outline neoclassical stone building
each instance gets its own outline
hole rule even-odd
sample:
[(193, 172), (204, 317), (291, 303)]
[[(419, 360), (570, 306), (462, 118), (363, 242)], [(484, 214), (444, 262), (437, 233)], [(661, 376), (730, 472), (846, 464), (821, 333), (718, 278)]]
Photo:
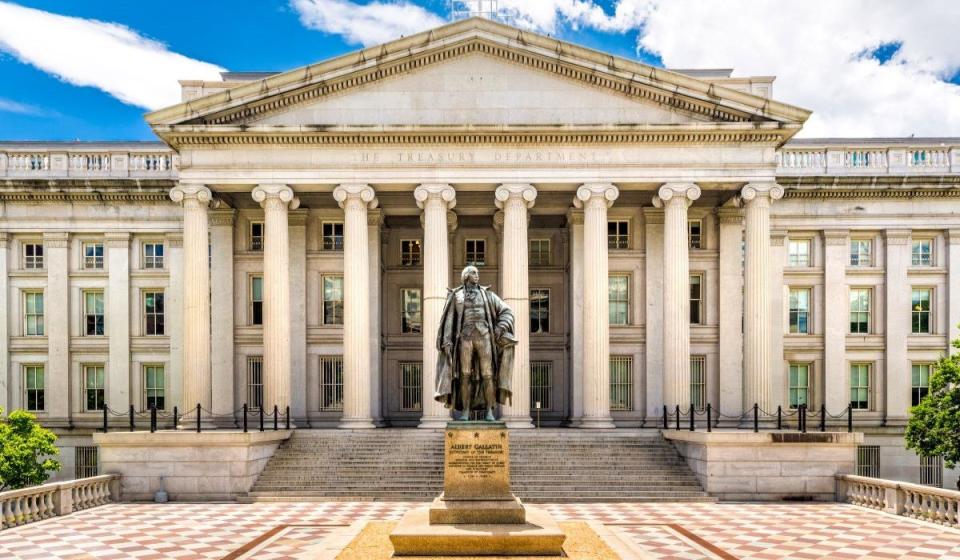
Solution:
[(736, 426), (757, 403), (763, 416), (825, 406), (829, 423), (844, 427), (849, 406), (869, 445), (862, 453), (865, 470), (915, 480), (937, 469), (903, 450), (902, 433), (911, 403), (924, 393), (931, 363), (952, 349), (960, 314), (960, 139), (791, 140), (811, 113), (772, 99), (773, 76), (737, 78), (722, 70), (667, 71), (481, 19), (471, 19), (283, 73), (225, 73), (221, 82), (183, 82), (183, 103), (146, 115), (161, 143), (0, 143), (0, 338), (0, 407), (29, 408), (62, 434), (63, 446), (85, 448), (106, 407), (117, 412), (203, 408), (204, 424), (233, 427), (241, 406), (289, 409), (297, 428), (441, 427), (449, 413), (433, 400), (436, 327), (446, 293), (470, 262), (516, 312), (519, 337), (512, 404), (501, 411), (511, 426), (558, 425), (585, 428), (657, 428), (666, 408), (710, 407), (723, 426)]

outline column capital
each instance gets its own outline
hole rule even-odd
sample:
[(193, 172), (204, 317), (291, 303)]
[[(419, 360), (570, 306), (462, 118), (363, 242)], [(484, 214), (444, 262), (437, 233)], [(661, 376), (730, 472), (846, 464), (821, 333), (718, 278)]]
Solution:
[(643, 207), (641, 210), (643, 214), (645, 224), (665, 224), (665, 214), (663, 209), (658, 207)]
[(0, 232), (0, 249), (3, 249), (8, 247), (9, 240), (9, 236), (7, 232)]
[(341, 184), (334, 189), (333, 196), (341, 208), (345, 208), (349, 200), (358, 200), (367, 208), (377, 208), (378, 202), (374, 189), (367, 184)]
[(292, 210), (288, 212), (288, 227), (305, 227), (309, 217), (309, 210), (305, 209), (298, 209), (296, 210)]
[(105, 245), (109, 248), (129, 248), (131, 236), (130, 232), (109, 232), (105, 234)]
[(209, 211), (209, 222), (210, 226), (233, 226), (236, 214), (236, 210), (229, 208), (220, 208)]
[(948, 235), (947, 234), (948, 239), (947, 240), (949, 245), (955, 245), (960, 244), (960, 229), (950, 229), (946, 231)]
[(905, 245), (909, 243), (911, 236), (911, 231), (906, 229), (889, 229), (884, 231), (885, 238), (888, 245)]
[(43, 244), (45, 248), (67, 248), (69, 240), (69, 233), (64, 232), (43, 233)]
[(165, 239), (165, 243), (171, 248), (183, 248), (184, 238), (182, 233), (168, 233)]
[(434, 184), (422, 184), (416, 187), (414, 191), (414, 195), (418, 208), (422, 209), (425, 208), (427, 201), (431, 199), (441, 201), (446, 205), (448, 210), (454, 208), (456, 204), (456, 192), (451, 185), (444, 183), (438, 183)]
[(503, 210), (499, 210), (494, 213), (492, 223), (493, 221), (493, 226), (499, 237), (502, 235), (502, 232), (505, 221), (505, 214)]
[(576, 208), (582, 208), (586, 203), (603, 201), (608, 209), (619, 196), (619, 189), (614, 185), (610, 183), (587, 183), (582, 185), (577, 189), (573, 203)]
[(688, 207), (696, 200), (700, 198), (702, 192), (699, 186), (693, 183), (664, 183), (658, 190), (652, 201), (655, 207), (660, 208), (664, 207), (666, 202), (673, 200), (684, 201)]
[(300, 203), (293, 190), (288, 185), (282, 184), (260, 184), (255, 187), (251, 194), (253, 199), (257, 202), (264, 208), (271, 201), (277, 201), (290, 210), (294, 210), (298, 208)]
[(368, 227), (380, 227), (384, 225), (384, 220), (383, 211), (375, 208), (371, 208), (367, 214), (367, 223)]
[(784, 189), (776, 183), (772, 182), (759, 182), (757, 183), (749, 183), (741, 189), (740, 198), (745, 201), (749, 202), (755, 199), (759, 196), (767, 196), (771, 201), (781, 199), (784, 195)]
[(825, 245), (847, 245), (849, 234), (849, 230), (843, 229), (835, 229), (833, 230), (824, 230), (823, 234)]
[(212, 192), (205, 185), (199, 184), (188, 184), (180, 183), (172, 188), (169, 194), (172, 201), (176, 203), (182, 203), (188, 200), (196, 200), (202, 205), (208, 205), (212, 200)]
[(508, 201), (512, 198), (521, 200), (527, 208), (532, 207), (538, 194), (536, 189), (532, 184), (517, 183), (513, 184), (501, 184), (495, 191), (495, 203), (498, 208), (503, 209)]
[(584, 214), (582, 209), (574, 208), (569, 208), (566, 214), (566, 218), (569, 225), (584, 225)]
[(788, 233), (786, 229), (770, 229), (770, 242), (772, 246), (783, 246)]

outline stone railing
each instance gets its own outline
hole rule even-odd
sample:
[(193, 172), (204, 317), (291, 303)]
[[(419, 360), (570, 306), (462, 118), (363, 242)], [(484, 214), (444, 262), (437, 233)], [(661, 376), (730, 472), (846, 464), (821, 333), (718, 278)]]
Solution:
[(960, 527), (960, 491), (956, 491), (903, 482), (852, 475), (839, 475), (837, 479), (837, 500), (861, 506), (957, 528)]
[(120, 501), (120, 475), (102, 475), (87, 478), (48, 484), (0, 493), (0, 529), (5, 529), (110, 503)]
[(777, 154), (777, 174), (782, 176), (817, 175), (929, 175), (960, 173), (960, 143), (928, 146), (891, 143), (887, 145), (853, 145), (831, 144), (817, 145), (817, 141), (809, 140), (786, 145)]
[(0, 143), (0, 178), (25, 179), (69, 179), (74, 178), (95, 179), (126, 178), (149, 179), (174, 179), (178, 176), (179, 156), (161, 143), (154, 143), (123, 145), (112, 145), (72, 143), (62, 145), (36, 145), (28, 143)]

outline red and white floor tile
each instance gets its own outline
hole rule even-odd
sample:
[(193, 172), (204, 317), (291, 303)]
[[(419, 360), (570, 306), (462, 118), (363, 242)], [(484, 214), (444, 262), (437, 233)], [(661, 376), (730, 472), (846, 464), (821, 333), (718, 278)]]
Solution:
[[(594, 521), (608, 526), (617, 536), (630, 540), (648, 558), (687, 560), (706, 558), (737, 559), (865, 559), (869, 558), (960, 559), (960, 531), (847, 505), (833, 504), (787, 504), (691, 503), (644, 504), (611, 504), (553, 504), (544, 506), (559, 520)], [(289, 560), (336, 529), (358, 520), (397, 520), (407, 508), (424, 504), (377, 502), (354, 503), (325, 502), (319, 503), (195, 504), (113, 504), (0, 532), (0, 559), (41, 560), (133, 559), (144, 560), (178, 559)]]

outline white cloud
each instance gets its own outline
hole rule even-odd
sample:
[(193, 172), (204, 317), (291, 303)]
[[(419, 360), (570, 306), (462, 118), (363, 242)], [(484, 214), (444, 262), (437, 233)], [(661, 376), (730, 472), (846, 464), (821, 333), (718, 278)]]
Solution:
[(417, 33), (444, 24), (445, 20), (439, 16), (421, 7), (405, 1), (379, 2), (359, 4), (346, 0), (291, 0), (292, 7), (299, 13), (301, 22), (306, 27), (343, 36), (347, 42), (366, 46), (384, 43), (400, 37)]
[(44, 116), (48, 114), (48, 112), (39, 107), (14, 101), (6, 98), (0, 98), (0, 112), (4, 112), (27, 115), (40, 116)]
[(171, 52), (161, 43), (145, 38), (127, 27), (118, 24), (54, 14), (0, 1), (0, 50), (8, 52), (23, 62), (36, 67), (74, 85), (96, 87), (126, 103), (150, 109), (156, 109), (180, 102), (179, 79), (219, 79), (220, 67)]

